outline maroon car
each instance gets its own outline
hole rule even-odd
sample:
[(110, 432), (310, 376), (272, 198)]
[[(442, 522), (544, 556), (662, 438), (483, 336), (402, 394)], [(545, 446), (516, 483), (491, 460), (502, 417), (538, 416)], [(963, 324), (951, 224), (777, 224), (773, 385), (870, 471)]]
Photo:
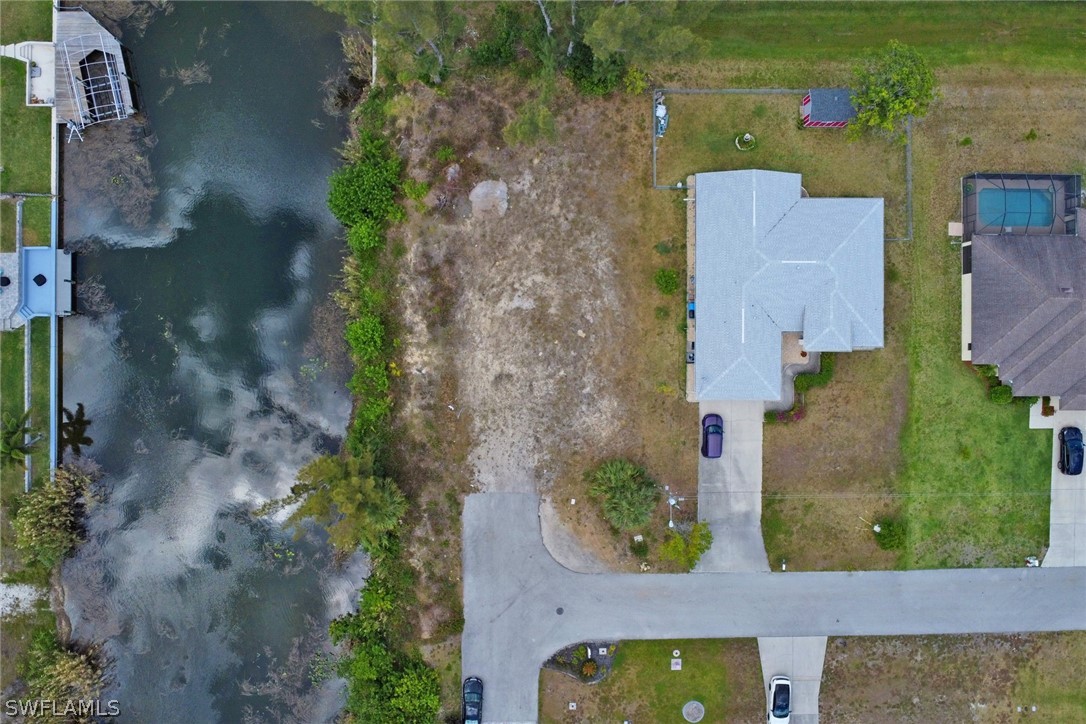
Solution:
[(718, 458), (722, 455), (723, 437), (723, 420), (721, 416), (716, 414), (707, 414), (702, 421), (702, 444), (701, 451), (703, 456), (707, 458)]

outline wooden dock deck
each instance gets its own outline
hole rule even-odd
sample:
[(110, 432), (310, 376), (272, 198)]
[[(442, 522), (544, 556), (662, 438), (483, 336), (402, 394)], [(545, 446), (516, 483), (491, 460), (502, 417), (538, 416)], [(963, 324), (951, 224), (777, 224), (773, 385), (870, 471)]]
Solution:
[(133, 114), (135, 109), (121, 45), (117, 39), (84, 10), (59, 10), (55, 16), (54, 40), (56, 59), (54, 120), (58, 123), (72, 122), (81, 127), (105, 120), (123, 119)]

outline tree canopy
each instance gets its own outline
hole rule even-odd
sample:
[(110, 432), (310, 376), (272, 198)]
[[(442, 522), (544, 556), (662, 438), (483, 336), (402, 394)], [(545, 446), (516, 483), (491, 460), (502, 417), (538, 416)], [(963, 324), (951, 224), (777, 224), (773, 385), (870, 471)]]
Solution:
[(584, 41), (598, 58), (607, 58), (614, 54), (622, 54), (630, 63), (643, 64), (695, 56), (704, 50), (706, 43), (687, 27), (712, 9), (710, 3), (688, 3), (681, 9), (676, 0), (666, 0), (658, 2), (629, 2), (600, 8), (585, 32)]
[(922, 55), (914, 49), (897, 41), (890, 41), (884, 50), (869, 57), (855, 68), (854, 93), (853, 101), (857, 112), (848, 129), (849, 138), (855, 139), (869, 129), (879, 130), (896, 137), (903, 137), (907, 117), (922, 117), (936, 96), (935, 76)]
[(257, 513), (266, 514), (276, 509), (301, 501), (301, 505), (289, 516), (287, 523), (295, 524), (311, 517), (328, 531), (331, 544), (338, 549), (350, 551), (361, 545), (364, 550), (371, 553), (377, 548), (383, 535), (395, 528), (407, 508), (407, 501), (392, 480), (374, 474), (372, 454), (364, 453), (346, 458), (323, 456), (314, 459), (299, 471), (298, 480), (287, 497), (270, 502), (261, 508)]

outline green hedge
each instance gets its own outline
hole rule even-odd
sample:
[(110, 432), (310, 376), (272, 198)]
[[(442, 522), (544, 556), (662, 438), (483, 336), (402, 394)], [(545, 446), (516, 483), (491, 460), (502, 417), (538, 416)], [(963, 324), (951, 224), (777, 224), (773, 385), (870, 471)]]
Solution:
[(794, 388), (797, 393), (801, 393), (806, 392), (814, 388), (824, 386), (829, 383), (833, 376), (835, 365), (835, 353), (823, 352), (820, 357), (820, 370), (816, 373), (803, 373), (796, 376), (794, 382)]

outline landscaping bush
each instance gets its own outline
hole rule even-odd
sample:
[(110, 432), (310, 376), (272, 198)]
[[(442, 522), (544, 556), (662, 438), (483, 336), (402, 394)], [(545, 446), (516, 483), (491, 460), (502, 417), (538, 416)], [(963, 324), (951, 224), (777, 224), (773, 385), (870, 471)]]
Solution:
[(630, 544), (630, 550), (632, 554), (642, 559), (647, 558), (649, 550), (648, 542), (643, 539), (639, 541), (633, 540)]
[(45, 568), (50, 569), (65, 558), (83, 538), (82, 514), (84, 501), (89, 492), (91, 480), (83, 474), (59, 467), (53, 481), (46, 480), (24, 496), (14, 517), (15, 547), (24, 553), (24, 561), (29, 564), (39, 564)]
[(512, 64), (516, 59), (518, 50), (524, 31), (521, 10), (516, 4), (502, 2), (497, 6), (488, 27), (482, 34), (482, 39), (469, 53), (472, 63), (480, 67), (502, 67)]
[(596, 661), (592, 660), (588, 660), (583, 663), (581, 667), (581, 674), (583, 678), (590, 679), (598, 673), (598, 665)]
[(604, 462), (592, 474), (593, 483), (590, 489), (592, 495), (602, 499), (602, 507), (606, 518), (616, 529), (625, 530), (641, 527), (648, 523), (652, 511), (659, 499), (660, 494), (656, 483), (647, 474), (643, 468), (625, 460), (618, 459)]
[(654, 273), (653, 280), (659, 292), (668, 296), (675, 294), (679, 290), (680, 284), (680, 277), (679, 272), (673, 269), (661, 268)]
[(833, 376), (835, 365), (835, 354), (826, 352), (828, 353), (821, 353), (820, 360), (820, 368), (818, 373), (803, 373), (796, 376), (794, 382), (794, 388), (797, 393), (801, 393), (806, 392), (814, 388), (824, 386), (829, 383)]
[(990, 388), (988, 392), (989, 399), (996, 404), (1009, 404), (1013, 398), (1013, 392), (1011, 387), (1004, 385), (995, 385)]
[(402, 166), (400, 159), (387, 149), (387, 140), (363, 136), (358, 140), (360, 160), (344, 166), (334, 172), (329, 181), (328, 206), (337, 219), (346, 226), (352, 227), (367, 220), (383, 229), (388, 221), (397, 219), (397, 205), (395, 199)]
[(629, 66), (626, 71), (623, 80), (624, 90), (627, 95), (639, 95), (643, 93), (647, 90), (649, 81), (646, 72), (635, 66)]
[(567, 62), (565, 72), (578, 90), (585, 95), (605, 96), (615, 91), (626, 75), (626, 60), (622, 55), (615, 53), (602, 58), (595, 56), (589, 46), (581, 42), (576, 42)]
[(895, 516), (888, 516), (878, 520), (879, 532), (874, 533), (877, 545), (884, 550), (899, 550), (905, 547), (907, 535), (907, 529), (904, 520)]
[(672, 562), (687, 570), (693, 569), (703, 555), (711, 546), (713, 538), (707, 522), (699, 522), (693, 525), (689, 533), (685, 535), (673, 530), (669, 531), (665, 540), (660, 549), (660, 555), (662, 559)]
[[(105, 684), (105, 679), (99, 653), (95, 648), (85, 652), (66, 649), (61, 645), (53, 629), (42, 629), (35, 633), (28, 649), (25, 666), (24, 679), (30, 699), (57, 702), (57, 711), (63, 710), (64, 704), (70, 701), (92, 701), (99, 698)], [(91, 721), (89, 717), (75, 716), (65, 721)]]

